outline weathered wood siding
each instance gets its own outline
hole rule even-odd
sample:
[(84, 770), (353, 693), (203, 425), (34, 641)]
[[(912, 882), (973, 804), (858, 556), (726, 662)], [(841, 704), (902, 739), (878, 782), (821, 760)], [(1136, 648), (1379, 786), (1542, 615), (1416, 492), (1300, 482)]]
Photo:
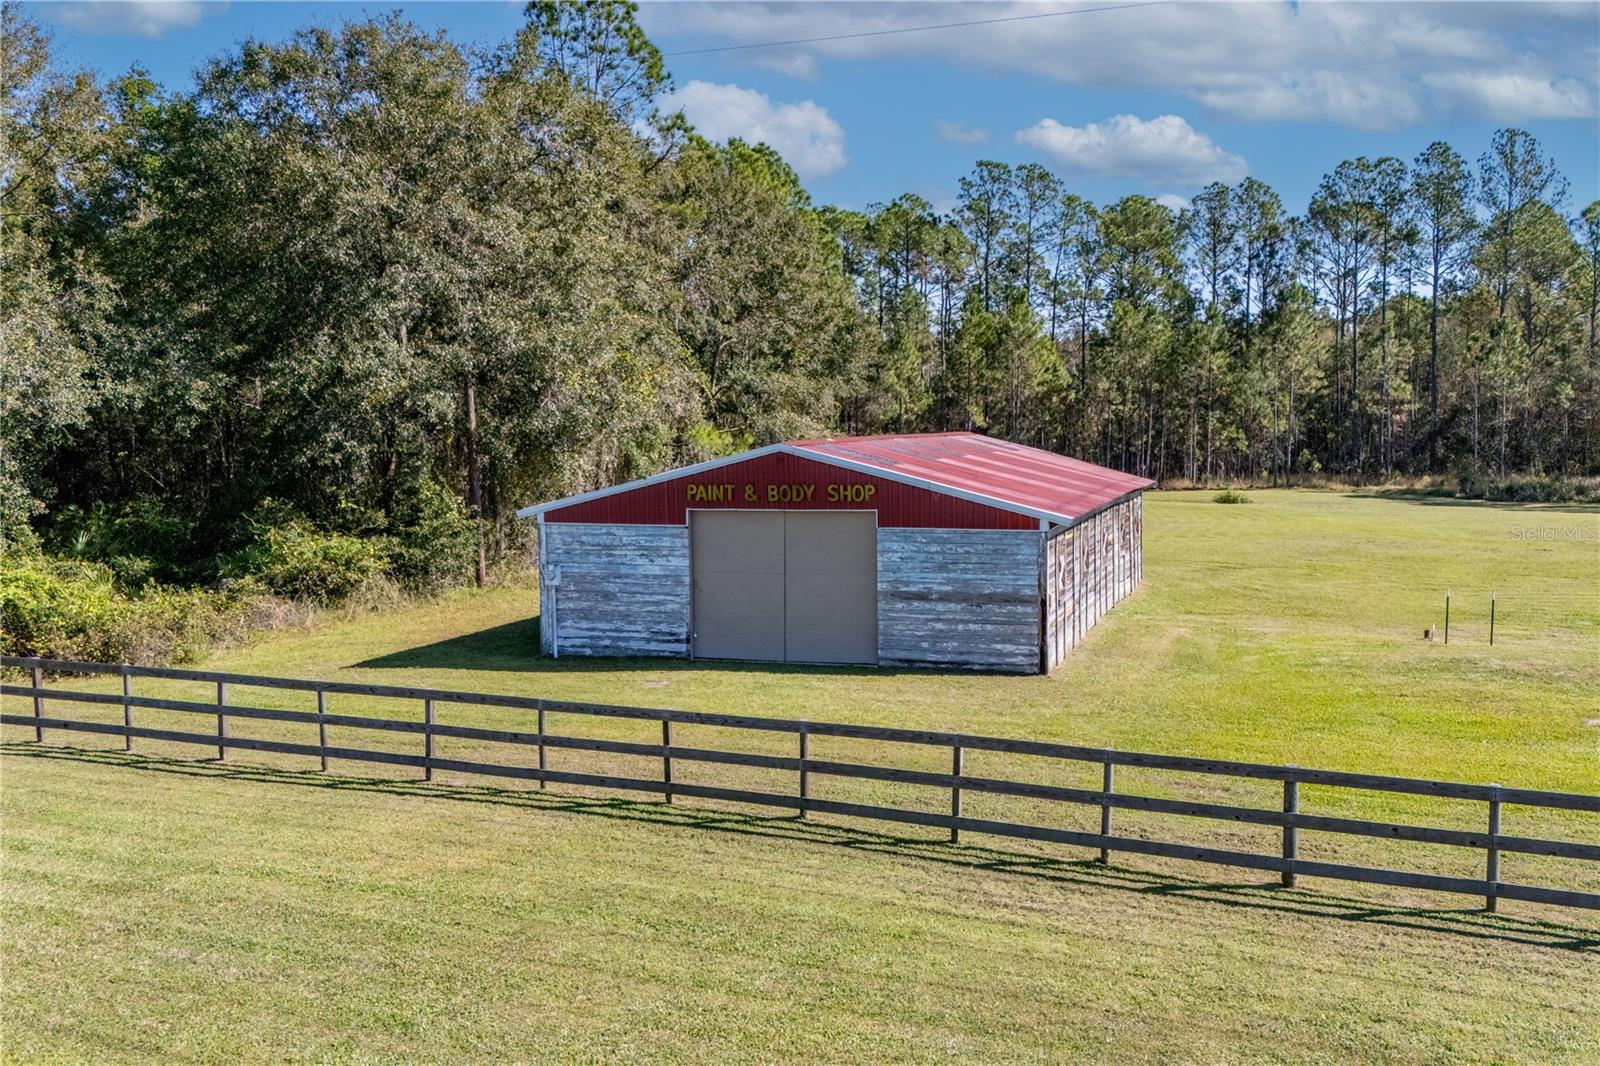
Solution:
[[(932, 665), (1030, 673), (1057, 666), (1116, 602), (1137, 588), (1142, 578), (1142, 497), (1137, 496), (1047, 537), (1039, 531), (878, 529), (878, 658), (882, 665)], [(690, 537), (686, 526), (565, 523), (543, 523), (540, 528), (541, 650), (548, 655), (690, 655), (691, 614)]]
[(1075, 551), (1078, 531), (1069, 527), (1046, 540), (1046, 630), (1047, 666), (1052, 668), (1060, 662), (1075, 644), (1075, 628), (1073, 618), (1076, 584)]
[(1136, 589), (1142, 580), (1142, 496), (1136, 496), (1058, 532), (1047, 542), (1045, 551), (1046, 585), (1045, 649), (1048, 667), (1057, 666), (1116, 602)]
[(540, 527), (541, 651), (554, 655), (688, 655), (690, 624), (690, 564), (688, 528), (683, 526), (544, 523)]
[(880, 529), (878, 535), (879, 662), (884, 665), (938, 665), (1034, 673), (1041, 667), (1041, 558), (1043, 533), (1035, 531)]

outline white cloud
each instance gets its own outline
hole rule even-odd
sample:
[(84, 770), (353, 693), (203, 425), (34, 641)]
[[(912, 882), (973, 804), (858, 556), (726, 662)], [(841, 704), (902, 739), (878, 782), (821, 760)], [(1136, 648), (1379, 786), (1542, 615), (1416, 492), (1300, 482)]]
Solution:
[(1233, 118), (1257, 121), (1332, 121), (1364, 128), (1391, 129), (1411, 125), (1425, 118), (1425, 109), (1418, 93), (1391, 76), (1374, 79), (1356, 78), (1333, 72), (1318, 71), (1304, 76), (1217, 78), (1210, 84), (1193, 88), (1188, 95), (1216, 111)]
[(1467, 113), (1482, 114), (1497, 121), (1511, 122), (1538, 119), (1588, 118), (1597, 114), (1595, 89), (1574, 78), (1564, 78), (1554, 81), (1539, 77), (1512, 73), (1480, 74), (1456, 72), (1427, 76), (1424, 81), (1441, 101)]
[(762, 141), (778, 151), (801, 177), (813, 177), (829, 174), (846, 164), (844, 131), (826, 110), (811, 100), (775, 105), (765, 94), (735, 85), (721, 85), (695, 80), (665, 96), (660, 104), (665, 113), (681, 110), (703, 136), (720, 142), (734, 136), (753, 143)]
[[(1263, 121), (1310, 121), (1394, 130), (1443, 116), (1502, 121), (1525, 117), (1588, 117), (1595, 114), (1600, 3), (1318, 2), (1274, 3), (1185, 3), (941, 30), (818, 42), (801, 50), (817, 56), (857, 59), (925, 57), (966, 69), (1029, 74), (1101, 90), (1151, 90), (1177, 92), (1229, 118)], [(933, 3), (688, 2), (645, 5), (640, 15), (657, 40), (684, 33), (736, 44), (889, 30), (1041, 13), (1041, 6), (1021, 0)]]
[(1166, 181), (1200, 185), (1211, 181), (1238, 182), (1249, 170), (1243, 157), (1227, 152), (1176, 115), (1163, 115), (1147, 120), (1123, 113), (1100, 123), (1091, 122), (1081, 127), (1067, 126), (1048, 118), (1015, 134), (1018, 142), (1048, 154), (1061, 169), (1098, 177), (1131, 177), (1151, 181)]
[(819, 71), (815, 56), (809, 53), (797, 51), (759, 50), (751, 61), (752, 65), (777, 72), (800, 80), (813, 81), (817, 78)]
[(940, 140), (948, 143), (968, 145), (984, 143), (989, 140), (990, 135), (987, 129), (967, 126), (963, 123), (958, 121), (940, 120), (936, 125)]
[(1187, 198), (1174, 194), (1168, 193), (1155, 196), (1155, 202), (1176, 213), (1186, 210), (1190, 207), (1191, 201)]
[(105, 34), (132, 34), (152, 38), (159, 37), (171, 29), (193, 26), (212, 8), (225, 5), (206, 4), (189, 0), (79, 0), (57, 6), (52, 13), (60, 22), (77, 30)]

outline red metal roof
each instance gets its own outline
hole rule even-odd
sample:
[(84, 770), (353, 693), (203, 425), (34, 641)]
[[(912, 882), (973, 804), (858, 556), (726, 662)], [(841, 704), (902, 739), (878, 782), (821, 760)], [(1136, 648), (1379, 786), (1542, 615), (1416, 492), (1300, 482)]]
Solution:
[[(877, 510), (880, 526), (946, 528), (1033, 528), (1039, 520), (1067, 524), (1154, 484), (1150, 480), (1041, 450), (971, 433), (946, 433), (835, 438), (787, 442), (658, 474), (648, 478), (522, 509), (518, 517), (545, 516), (548, 521), (616, 523), (683, 524), (691, 508), (816, 509), (834, 507)], [(875, 486), (868, 497), (844, 495), (849, 486)], [(708, 499), (693, 492), (701, 484), (716, 486), (716, 495)], [(802, 498), (781, 495), (792, 482), (800, 485)]]
[(1070, 522), (1134, 492), (1151, 487), (1154, 481), (1054, 453), (973, 433), (954, 433), (843, 437), (789, 442), (791, 447), (808, 454), (880, 470), (894, 477), (918, 481), (935, 490), (952, 490)]

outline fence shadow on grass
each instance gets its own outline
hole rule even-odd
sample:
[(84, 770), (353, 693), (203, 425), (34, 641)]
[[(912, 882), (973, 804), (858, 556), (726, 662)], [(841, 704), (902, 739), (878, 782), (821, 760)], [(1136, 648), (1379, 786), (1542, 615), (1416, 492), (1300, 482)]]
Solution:
[(150, 772), (225, 779), (280, 786), (367, 793), (515, 807), (692, 830), (776, 839), (1037, 879), (1075, 887), (1178, 897), (1199, 903), (1401, 928), (1575, 951), (1600, 956), (1600, 930), (1465, 908), (1384, 907), (1366, 899), (1278, 886), (1276, 882), (1213, 882), (1083, 860), (1072, 860), (969, 843), (955, 844), (835, 823), (802, 820), (792, 814), (766, 815), (613, 797), (592, 797), (478, 784), (428, 783), (412, 779), (349, 776), (202, 760), (153, 757), (113, 750), (42, 746), (30, 741), (0, 742), (0, 755), (75, 762)]

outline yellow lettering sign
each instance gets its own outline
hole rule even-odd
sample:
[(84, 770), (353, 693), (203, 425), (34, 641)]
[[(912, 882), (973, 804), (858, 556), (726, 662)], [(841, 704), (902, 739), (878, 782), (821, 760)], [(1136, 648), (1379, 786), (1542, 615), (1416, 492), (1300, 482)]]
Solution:
[(686, 498), (689, 502), (708, 503), (731, 503), (734, 498), (734, 492), (735, 486), (731, 484), (707, 484), (691, 483), (686, 486)]
[(800, 503), (809, 502), (812, 498), (816, 488), (815, 484), (776, 484), (767, 486), (767, 502), (772, 503)]
[(871, 501), (875, 494), (876, 488), (873, 484), (833, 484), (828, 487), (827, 498), (829, 502), (838, 503), (866, 503)]
[(732, 505), (742, 497), (743, 503), (794, 504), (808, 504), (821, 497), (832, 504), (871, 504), (876, 492), (876, 486), (871, 484), (829, 484), (819, 497), (817, 484), (789, 483), (766, 485), (762, 491), (755, 485), (688, 483), (686, 487), (686, 500), (691, 503)]

